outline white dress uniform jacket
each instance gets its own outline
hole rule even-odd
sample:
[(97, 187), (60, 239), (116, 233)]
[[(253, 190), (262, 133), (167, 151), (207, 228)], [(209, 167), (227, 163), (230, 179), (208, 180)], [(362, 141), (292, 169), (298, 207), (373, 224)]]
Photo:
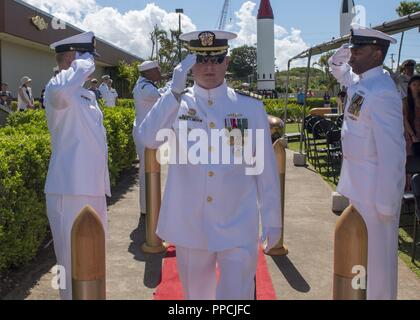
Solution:
[[(161, 96), (158, 88), (150, 81), (143, 77), (140, 77), (137, 82), (133, 90), (133, 96), (135, 101), (136, 115), (134, 126), (133, 135), (136, 131), (136, 128), (138, 128), (148, 113), (156, 102)], [(140, 140), (135, 139), (136, 144)], [(136, 149), (140, 152), (139, 148)]]
[(99, 87), (100, 88), (98, 88), (101, 93), (103, 100), (107, 96), (109, 89), (108, 85), (106, 83), (102, 82)]
[(82, 86), (95, 69), (95, 63), (93, 57), (89, 54), (85, 54), (79, 59), (74, 61), (69, 69), (61, 71), (58, 75), (51, 79), (46, 87), (45, 96), (45, 102), (49, 128), (51, 135), (52, 153), (44, 193), (51, 194), (98, 196), (111, 195), (110, 188), (108, 166), (108, 154), (106, 132), (103, 123), (103, 115), (97, 104), (95, 94)]
[(118, 98), (118, 94), (115, 88), (108, 88), (108, 90), (103, 92), (106, 94), (102, 97), (105, 101), (105, 105), (108, 107), (115, 107), (116, 105), (116, 99)]
[(406, 158), (401, 97), (389, 74), (380, 67), (372, 69), (359, 76), (351, 72), (351, 67), (347, 64), (340, 66), (332, 66), (332, 72), (341, 84), (348, 87), (348, 97), (342, 131), (343, 163), (340, 181), (337, 190), (350, 199), (365, 204), (373, 204), (377, 211), (384, 215), (397, 217), (404, 189), (405, 177), (405, 164)]
[[(254, 142), (253, 149), (258, 142), (264, 146), (263, 161), (264, 169), (260, 175), (245, 175), (246, 164), (222, 164), (221, 160), (223, 139), (219, 141), (205, 141), (205, 145), (209, 144), (208, 155), (203, 156), (209, 159), (208, 164), (180, 164), (170, 164), (166, 186), (158, 224), (157, 233), (163, 239), (182, 247), (207, 250), (215, 252), (243, 246), (258, 242), (259, 212), (262, 219), (262, 225), (268, 227), (281, 227), (280, 188), (279, 177), (266, 114), (262, 102), (239, 94), (232, 89), (228, 88), (226, 82), (217, 88), (210, 90), (205, 90), (196, 84), (183, 95), (179, 103), (171, 92), (167, 92), (154, 106), (140, 126), (136, 137), (148, 148), (156, 149), (163, 143), (156, 140), (159, 129), (172, 129), (175, 135), (179, 159), (187, 157), (187, 153), (197, 142), (196, 138), (187, 143), (178, 137), (181, 126), (185, 125), (190, 129), (202, 129), (211, 137), (211, 129), (223, 130), (231, 119), (240, 118), (246, 120), (248, 129), (264, 129), (263, 141)], [(234, 146), (228, 146), (231, 153), (231, 159), (234, 159)], [(220, 164), (212, 164), (211, 157), (216, 157)]]

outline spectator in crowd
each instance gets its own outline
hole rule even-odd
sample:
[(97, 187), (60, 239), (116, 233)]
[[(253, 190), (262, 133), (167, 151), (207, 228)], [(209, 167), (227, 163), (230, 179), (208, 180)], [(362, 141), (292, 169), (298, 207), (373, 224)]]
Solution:
[(96, 100), (102, 99), (102, 95), (101, 92), (98, 88), (98, 80), (95, 78), (93, 78), (92, 80), (91, 78), (89, 90), (93, 92), (95, 94), (96, 98)]
[(323, 100), (324, 98), (324, 107), (327, 108), (331, 107), (331, 98), (328, 92), (325, 92), (324, 95)]
[(346, 100), (347, 94), (344, 90), (342, 90), (338, 93), (337, 100), (337, 111), (340, 115), (344, 113), (344, 109)]
[(30, 86), (31, 81), (32, 81), (29, 77), (25, 76), (21, 78), (20, 82), (21, 86), (19, 87), (18, 96), (18, 111), (24, 111), (28, 109), (34, 109), (34, 99), (32, 94), (32, 90)]
[(42, 89), (41, 93), (40, 104), (41, 109), (45, 109), (44, 101), (45, 93), (45, 89), (46, 88)]
[(405, 134), (407, 151), (407, 155), (412, 155), (413, 153), (412, 147), (414, 143), (420, 142), (420, 75), (415, 75), (417, 76), (412, 77), (408, 84), (407, 95), (407, 107), (408, 105), (407, 114), (408, 125), (406, 128), (410, 130), (406, 130)]
[(111, 80), (109, 75), (105, 75), (103, 76), (102, 77), (102, 82), (99, 87), (99, 89), (101, 93), (102, 98), (105, 99), (105, 97), (107, 94), (108, 88), (108, 84), (110, 80)]
[(8, 84), (6, 83), (2, 83), (1, 86), (1, 90), (0, 95), (6, 94), (7, 96), (7, 101), (8, 105), (11, 105), (13, 99), (12, 92), (8, 90)]
[(12, 112), (11, 105), (8, 100), (8, 96), (6, 92), (2, 91), (0, 94), (0, 105), (4, 108), (2, 109), (9, 111), (7, 112)]
[(305, 101), (305, 95), (302, 89), (300, 87), (297, 95), (297, 101), (299, 105), (304, 105)]
[(410, 59), (403, 62), (401, 66), (402, 73), (401, 74), (397, 73), (391, 73), (391, 76), (394, 81), (395, 82), (403, 100), (407, 98), (408, 84), (410, 80), (414, 75), (414, 73), (416, 65), (416, 61)]
[(309, 89), (309, 91), (307, 93), (307, 97), (310, 98), (314, 97), (315, 95), (311, 89)]
[[(415, 134), (412, 127), (409, 122), (408, 115), (408, 108), (409, 108), (407, 99), (408, 91), (408, 86), (410, 79), (414, 76), (414, 72), (416, 64), (416, 62), (410, 59), (403, 62), (401, 66), (402, 74), (396, 73), (391, 73), (392, 78), (396, 84), (401, 96), (403, 101), (403, 105), (404, 125), (405, 133), (408, 137), (412, 137)], [(407, 152), (411, 152), (411, 143), (409, 146), (407, 142)]]
[(118, 97), (118, 94), (115, 88), (112, 87), (113, 81), (114, 80), (109, 79), (108, 82), (108, 89), (103, 97), (105, 101), (105, 105), (108, 107), (115, 107), (116, 105), (116, 101)]

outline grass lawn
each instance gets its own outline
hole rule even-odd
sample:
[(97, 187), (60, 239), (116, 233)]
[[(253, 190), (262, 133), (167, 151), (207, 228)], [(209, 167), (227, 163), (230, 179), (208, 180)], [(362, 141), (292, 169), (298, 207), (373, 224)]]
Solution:
[[(413, 239), (412, 240), (413, 227), (410, 226), (405, 228), (400, 228), (399, 233), (399, 256), (414, 273), (420, 278), (420, 245), (417, 250), (414, 263), (411, 262), (411, 251)], [(298, 123), (286, 124), (286, 133), (295, 133), (300, 132)], [(407, 225), (412, 224), (413, 219), (413, 215), (404, 215), (401, 219), (401, 225)], [(288, 144), (288, 148), (293, 151), (297, 152), (299, 151), (300, 143), (298, 142), (292, 142)], [(319, 174), (324, 178), (324, 179), (331, 187), (334, 191), (336, 189), (336, 185), (329, 178), (325, 176), (325, 172)]]

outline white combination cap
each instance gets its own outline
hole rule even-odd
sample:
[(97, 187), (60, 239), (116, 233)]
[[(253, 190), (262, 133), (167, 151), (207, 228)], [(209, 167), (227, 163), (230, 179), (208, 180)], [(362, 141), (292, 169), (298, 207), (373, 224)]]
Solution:
[(66, 38), (57, 42), (50, 44), (50, 48), (55, 50), (56, 53), (59, 53), (71, 51), (85, 52), (89, 52), (96, 56), (99, 56), (96, 51), (96, 40), (95, 36), (93, 32), (86, 32), (77, 35)]
[(387, 34), (377, 30), (361, 26), (357, 24), (352, 24), (350, 44), (350, 48), (357, 48), (362, 47), (366, 45), (376, 45), (385, 47), (389, 47), (391, 43), (392, 44), (396, 44), (397, 40)]
[(183, 34), (180, 36), (180, 40), (188, 42), (188, 49), (193, 53), (199, 55), (213, 55), (226, 54), (229, 47), (228, 41), (236, 38), (238, 36), (234, 33), (225, 31), (214, 30), (209, 31), (196, 31)]
[(155, 61), (144, 61), (144, 62), (140, 64), (138, 68), (140, 72), (141, 72), (152, 69), (160, 67), (158, 61), (154, 60)]

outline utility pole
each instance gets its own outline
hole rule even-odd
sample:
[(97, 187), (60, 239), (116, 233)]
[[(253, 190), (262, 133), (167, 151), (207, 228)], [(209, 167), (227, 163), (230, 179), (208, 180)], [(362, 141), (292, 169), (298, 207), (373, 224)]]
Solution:
[(391, 56), (391, 70), (394, 71), (394, 62), (395, 64), (394, 55), (396, 54), (392, 53)]
[(180, 38), (179, 38), (181, 34), (181, 14), (185, 13), (184, 12), (184, 10), (180, 8), (178, 9), (176, 9), (176, 13), (180, 14), (179, 15), (179, 25), (178, 46), (178, 57), (180, 63), (182, 60), (181, 43)]

